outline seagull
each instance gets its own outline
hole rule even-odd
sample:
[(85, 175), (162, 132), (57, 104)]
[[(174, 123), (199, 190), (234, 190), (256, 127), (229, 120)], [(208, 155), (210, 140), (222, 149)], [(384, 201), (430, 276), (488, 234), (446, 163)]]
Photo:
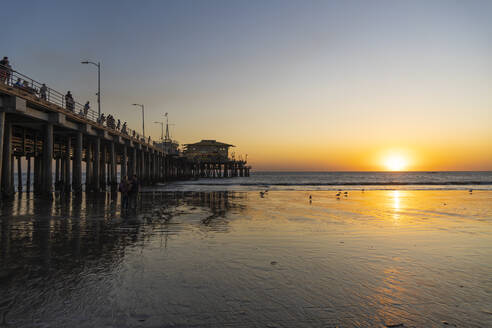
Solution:
[(261, 191), (260, 194), (261, 197), (264, 197), (264, 192)]

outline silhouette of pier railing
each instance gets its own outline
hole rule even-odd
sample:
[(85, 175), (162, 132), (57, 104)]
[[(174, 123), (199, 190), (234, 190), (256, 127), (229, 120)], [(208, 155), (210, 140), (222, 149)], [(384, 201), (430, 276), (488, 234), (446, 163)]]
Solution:
[[(84, 105), (74, 100), (73, 109), (68, 109), (65, 99), (65, 95), (58, 91), (50, 87), (45, 82), (46, 88), (46, 93), (45, 98), (41, 98), (41, 89), (44, 84), (18, 71), (0, 64), (0, 71), (5, 72), (9, 72), (8, 77), (4, 83), (8, 85), (32, 96), (36, 97), (38, 101), (45, 101), (59, 107), (63, 110), (81, 116), (94, 123), (102, 126), (109, 127), (107, 124), (101, 123), (98, 113), (92, 109), (87, 110), (87, 112), (84, 111)], [(127, 135), (130, 137), (149, 144), (153, 145), (154, 141), (145, 138), (135, 130), (126, 127), (126, 131), (118, 130), (118, 131)], [(15, 84), (19, 79), (22, 83), (26, 81), (26, 86)]]

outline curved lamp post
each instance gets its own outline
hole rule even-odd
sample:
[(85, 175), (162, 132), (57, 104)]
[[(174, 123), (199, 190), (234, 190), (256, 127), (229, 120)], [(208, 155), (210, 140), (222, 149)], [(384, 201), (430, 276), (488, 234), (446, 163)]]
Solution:
[(141, 107), (142, 113), (142, 130), (143, 136), (145, 139), (145, 133), (144, 116), (144, 105), (142, 104), (133, 104), (131, 105)]
[(97, 94), (98, 108), (98, 118), (100, 118), (101, 114), (101, 110), (100, 91), (100, 62), (94, 63), (96, 62), (88, 61), (82, 61), (81, 64), (91, 64), (97, 67), (98, 69), (98, 90)]

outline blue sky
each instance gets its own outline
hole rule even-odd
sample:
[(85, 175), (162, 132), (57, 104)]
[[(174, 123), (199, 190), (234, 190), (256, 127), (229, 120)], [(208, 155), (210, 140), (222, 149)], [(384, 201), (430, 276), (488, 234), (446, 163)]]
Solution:
[(90, 100), (95, 109), (96, 72), (94, 67), (78, 64), (86, 59), (102, 62), (103, 111), (121, 118), (137, 129), (141, 126), (139, 112), (129, 104), (136, 102), (145, 104), (147, 133), (159, 138), (160, 126), (151, 122), (163, 119), (163, 114), (169, 111), (174, 136), (183, 144), (201, 139), (216, 139), (238, 145), (237, 152), (245, 154), (260, 168), (301, 169), (371, 169), (370, 153), (364, 163), (356, 155), (369, 149), (374, 153), (386, 149), (413, 149), (422, 156), (439, 148), (451, 152), (475, 149), (468, 162), (445, 157), (435, 163), (422, 162), (421, 169), (426, 165), (443, 169), (492, 169), (490, 145), (492, 125), (490, 116), (492, 76), (492, 1), (131, 1), (14, 1), (2, 4), (0, 39), (3, 45), (1, 55), (7, 55), (16, 69), (61, 91), (71, 90), (79, 102)]

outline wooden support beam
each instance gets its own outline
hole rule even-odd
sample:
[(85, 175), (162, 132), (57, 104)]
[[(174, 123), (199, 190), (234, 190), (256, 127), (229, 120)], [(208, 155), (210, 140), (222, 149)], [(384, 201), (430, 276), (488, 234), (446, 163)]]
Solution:
[(135, 146), (134, 145), (131, 149), (132, 154), (131, 165), (131, 174), (132, 176), (137, 174), (137, 150)]
[(85, 162), (86, 160), (86, 171), (85, 188), (86, 192), (89, 191), (94, 191), (94, 173), (93, 152), (94, 146), (91, 140), (87, 140), (86, 151)]
[(127, 160), (128, 162), (127, 153), (127, 148), (126, 144), (122, 146), (122, 151), (120, 167), (120, 180), (121, 180), (128, 175), (127, 168)]
[(21, 156), (18, 156), (17, 159), (17, 168), (18, 186), (18, 192), (22, 192), (23, 187), (22, 174)]
[(3, 165), (3, 161), (4, 139), (6, 123), (5, 120), (6, 120), (6, 116), (5, 112), (1, 111), (0, 114), (0, 188), (2, 192), (3, 190), (3, 186), (2, 182), (3, 170), (2, 171)]
[(101, 153), (100, 157), (101, 157), (100, 163), (101, 167), (100, 172), (100, 190), (104, 191), (106, 190), (107, 180), (107, 161), (106, 154), (107, 154), (106, 150), (106, 146), (104, 142), (102, 142), (101, 145)]
[(101, 141), (99, 137), (97, 137), (94, 144), (94, 148), (93, 169), (93, 187), (95, 191), (100, 191), (101, 187)]
[(57, 189), (60, 183), (60, 159), (57, 157), (55, 160), (55, 189)]
[(6, 197), (12, 197), (11, 182), (11, 176), (13, 167), (11, 167), (12, 145), (11, 147), (12, 139), (12, 128), (10, 123), (4, 123), (4, 138), (3, 153), (2, 176), (2, 180), (1, 178), (2, 183), (1, 187), (3, 196)]
[(26, 182), (26, 192), (28, 192), (29, 193), (31, 189), (31, 158), (29, 155), (26, 157), (27, 163)]
[(72, 136), (68, 135), (66, 141), (66, 149), (64, 158), (65, 162), (64, 181), (64, 191), (68, 193), (71, 191), (71, 173), (71, 169), (70, 165), (71, 157), (71, 137)]
[(72, 175), (72, 187), (74, 192), (82, 192), (82, 159), (83, 137), (82, 132), (77, 132), (75, 137), (74, 152)]
[(117, 181), (116, 162), (115, 142), (114, 141), (110, 143), (110, 178), (111, 190), (115, 190), (117, 186)]
[(53, 148), (53, 123), (48, 123), (45, 127), (45, 133), (43, 145), (43, 181), (42, 192), (47, 194), (47, 195), (51, 196), (52, 190), (52, 170)]

